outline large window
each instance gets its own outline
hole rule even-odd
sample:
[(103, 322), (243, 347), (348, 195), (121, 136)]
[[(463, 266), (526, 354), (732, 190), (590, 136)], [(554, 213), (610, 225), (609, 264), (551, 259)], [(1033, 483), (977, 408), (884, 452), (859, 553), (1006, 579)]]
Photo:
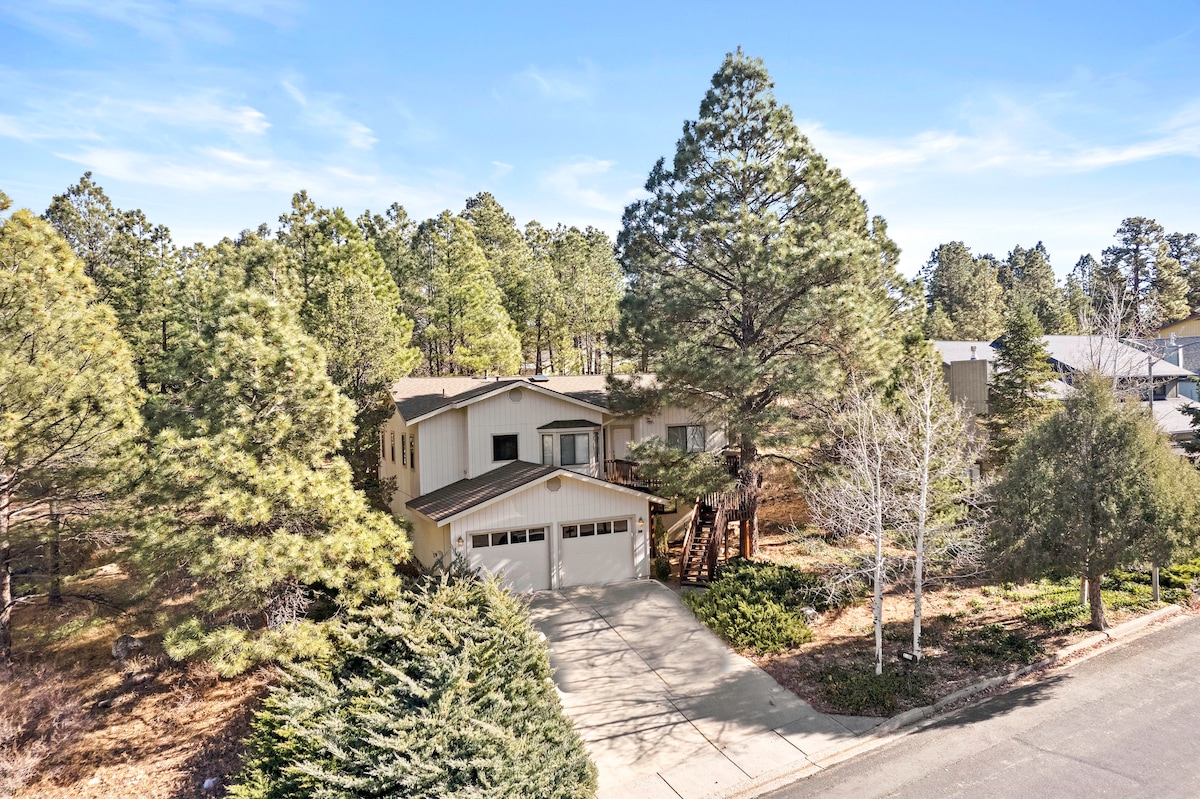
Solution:
[(553, 435), (541, 435), (541, 464), (548, 466), (554, 466), (554, 456)]
[(477, 549), (487, 547), (493, 547), (544, 541), (546, 527), (486, 533), (471, 534), (471, 549)]
[(706, 448), (706, 432), (703, 425), (682, 425), (680, 426), (667, 426), (667, 442), (670, 447), (687, 452), (703, 452)]
[(590, 442), (592, 437), (592, 433), (580, 433), (578, 434), (562, 434), (559, 439), (560, 459), (560, 465), (566, 466), (587, 464), (592, 462)]
[(515, 434), (506, 434), (492, 436), (493, 450), (493, 461), (510, 461), (518, 459), (518, 436)]
[(630, 519), (622, 519), (599, 521), (579, 524), (563, 525), (561, 529), (563, 539), (581, 538), (594, 536), (628, 532), (630, 528)]

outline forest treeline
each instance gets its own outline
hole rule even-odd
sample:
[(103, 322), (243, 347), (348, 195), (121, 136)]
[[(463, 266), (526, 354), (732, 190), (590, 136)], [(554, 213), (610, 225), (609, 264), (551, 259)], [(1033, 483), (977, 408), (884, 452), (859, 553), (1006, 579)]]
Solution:
[(989, 254), (974, 255), (961, 240), (936, 247), (919, 274), (925, 288), (928, 312), (924, 327), (926, 335), (933, 340), (993, 340), (1003, 332), (1006, 317), (1019, 305), (1031, 309), (1045, 334), (1095, 333), (1101, 326), (1118, 326), (1110, 332), (1120, 336), (1140, 336), (1188, 316), (1200, 303), (1200, 241), (1195, 233), (1169, 233), (1153, 219), (1132, 216), (1121, 223), (1114, 236), (1116, 243), (1102, 250), (1100, 259), (1088, 253), (1080, 257), (1064, 281), (1057, 281), (1047, 250), (1040, 241), (1032, 247), (1015, 246), (1003, 260)]

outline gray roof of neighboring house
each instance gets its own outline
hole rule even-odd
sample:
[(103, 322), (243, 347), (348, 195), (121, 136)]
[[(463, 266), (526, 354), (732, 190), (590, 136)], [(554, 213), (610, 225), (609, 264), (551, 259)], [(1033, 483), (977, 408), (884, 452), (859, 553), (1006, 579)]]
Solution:
[(559, 471), (559, 467), (541, 465), (520, 461), (514, 461), (474, 478), (461, 480), (411, 500), (407, 504), (408, 508), (415, 510), (437, 522), (505, 494), (531, 482)]
[[(960, 361), (977, 360), (994, 360), (997, 353), (989, 341), (933, 341), (932, 343), (941, 355), (944, 364)], [(972, 355), (972, 347), (976, 349)]]
[[(1148, 375), (1147, 352), (1131, 345), (1100, 336), (1068, 335), (1054, 335), (1043, 339), (1052, 362), (1058, 370), (1069, 372), (1095, 368), (1112, 377), (1144, 377)], [(992, 343), (981, 341), (933, 341), (933, 345), (940, 353), (944, 364), (972, 360), (971, 347), (975, 348), (974, 359), (994, 361), (1000, 352)], [(1157, 358), (1153, 366), (1153, 375), (1160, 378), (1192, 376), (1193, 372)]]
[(1153, 416), (1160, 430), (1172, 437), (1180, 437), (1191, 434), (1193, 430), (1190, 417), (1182, 413), (1182, 408), (1196, 404), (1193, 400), (1183, 397), (1173, 397), (1160, 400), (1155, 400), (1153, 404)]
[[(468, 377), (411, 377), (402, 379), (392, 386), (391, 393), (398, 409), (404, 419), (409, 421), (468, 400), (510, 387), (516, 384), (547, 390), (602, 409), (607, 407), (607, 375), (555, 375), (551, 376), (486, 378)], [(635, 376), (640, 381), (654, 381), (653, 374)]]
[[(1147, 360), (1150, 354), (1133, 346), (1101, 336), (1063, 335), (1043, 337), (1052, 360), (1061, 370), (1076, 371), (1095, 369), (1110, 377), (1147, 377), (1151, 368)], [(1192, 377), (1192, 372), (1155, 357), (1151, 372), (1156, 377)]]
[(555, 421), (539, 427), (538, 430), (556, 430), (571, 429), (592, 428), (601, 427), (599, 423), (586, 420), (563, 420), (559, 421)]

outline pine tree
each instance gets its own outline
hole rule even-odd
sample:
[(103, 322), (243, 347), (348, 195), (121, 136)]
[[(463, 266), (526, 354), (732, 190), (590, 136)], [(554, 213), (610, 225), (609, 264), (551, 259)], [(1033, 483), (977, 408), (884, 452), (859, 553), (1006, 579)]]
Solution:
[(476, 242), (470, 223), (447, 212), (436, 218), (422, 223), (413, 239), (413, 250), (424, 282), (423, 289), (427, 309), (425, 317), (417, 319), (416, 340), (425, 354), (429, 371), (433, 374), (516, 374), (521, 364), (521, 345), (514, 325), (503, 307), (503, 297), (493, 278), (485, 255)]
[(959, 339), (991, 341), (1003, 328), (1003, 291), (998, 278), (998, 266), (991, 256), (974, 256), (961, 241), (940, 245), (920, 272), (925, 284), (929, 314), (926, 333), (931, 338)]
[[(96, 301), (96, 291), (80, 263), (50, 225), (22, 209), (0, 224), (0, 663), (8, 662), (11, 650), (11, 616), (16, 598), (12, 581), (14, 559), (29, 557), (44, 535), (43, 525), (56, 514), (54, 505), (70, 510), (95, 509), (89, 502), (106, 493), (140, 427), (138, 408), (141, 398), (128, 349), (117, 332), (112, 310)], [(0, 193), (0, 211), (8, 207), (7, 197)]]
[(998, 279), (1005, 292), (1006, 307), (1011, 309), (1019, 305), (1027, 306), (1036, 316), (1044, 332), (1052, 335), (1074, 333), (1076, 325), (1066, 305), (1066, 296), (1058, 285), (1046, 250), (1041, 241), (1032, 248), (1015, 247), (1001, 266)]
[(1057, 400), (1047, 394), (1047, 386), (1054, 378), (1039, 322), (1032, 310), (1024, 305), (1018, 305), (1010, 311), (1005, 332), (1000, 341), (1000, 350), (995, 362), (993, 379), (989, 391), (989, 413), (985, 422), (990, 435), (988, 462), (992, 468), (1005, 466), (1023, 436), (1057, 408)]
[(489, 192), (481, 192), (468, 200), (461, 216), (471, 224), (477, 243), (485, 255), (494, 281), (501, 293), (503, 307), (516, 326), (521, 338), (522, 363), (532, 360), (536, 331), (530, 323), (533, 312), (532, 256), (528, 244), (513, 219)]
[(150, 448), (155, 467), (145, 479), (143, 502), (155, 511), (140, 518), (135, 558), (152, 575), (183, 570), (197, 581), (201, 613), (168, 631), (165, 644), (175, 657), (208, 657), (223, 674), (235, 673), (261, 660), (314, 654), (325, 646), (319, 626), (307, 616), (316, 602), (351, 608), (370, 598), (395, 596), (400, 583), (394, 566), (408, 557), (408, 538), (390, 515), (371, 510), (364, 496), (353, 488), (347, 463), (333, 455), (352, 432), (353, 407), (327, 375), (324, 353), (285, 307), (260, 294), (242, 293), (227, 298), (206, 330), (179, 353), (175, 366), (177, 391), (160, 399), (158, 428)]
[(407, 593), (401, 602), (356, 611), (336, 629), (336, 656), (327, 669), (293, 668), (285, 684), (269, 697), (254, 723), (243, 772), (230, 794), (239, 799), (280, 799), (303, 796), (348, 799), (391, 797), (590, 799), (596, 790), (596, 770), (557, 700), (545, 647), (521, 604), (494, 583), (465, 579), (436, 579)]
[(1079, 376), (1075, 383), (1076, 392), (1065, 400), (1062, 408), (1035, 429), (1017, 448), (1003, 479), (996, 485), (992, 542), (1004, 564), (1017, 576), (1033, 576), (1053, 571), (1073, 573), (1087, 579), (1092, 626), (1102, 631), (1107, 626), (1101, 592), (1101, 577), (1112, 570), (1150, 558), (1159, 558), (1193, 530), (1200, 490), (1200, 476), (1175, 455), (1153, 421), (1141, 410), (1115, 401), (1110, 379), (1093, 374)]
[[(761, 447), (800, 438), (806, 413), (835, 397), (849, 369), (883, 376), (907, 317), (900, 314), (902, 280), (895, 268), (896, 250), (881, 219), (869, 219), (864, 203), (844, 177), (817, 154), (797, 129), (790, 110), (775, 103), (770, 78), (761, 61), (737, 52), (726, 57), (701, 105), (698, 120), (686, 123), (672, 166), (660, 159), (645, 185), (651, 196), (627, 207), (619, 240), (620, 262), (632, 287), (654, 293), (653, 306), (660, 313), (661, 348), (654, 365), (665, 399), (704, 416), (728, 422), (731, 444), (738, 448), (750, 520), (748, 555), (757, 549), (757, 506)], [(624, 303), (626, 312), (639, 304)]]
[(1166, 235), (1168, 247), (1168, 255), (1173, 259), (1178, 262), (1188, 283), (1188, 291), (1187, 302), (1189, 311), (1200, 307), (1200, 238), (1194, 233), (1177, 233)]

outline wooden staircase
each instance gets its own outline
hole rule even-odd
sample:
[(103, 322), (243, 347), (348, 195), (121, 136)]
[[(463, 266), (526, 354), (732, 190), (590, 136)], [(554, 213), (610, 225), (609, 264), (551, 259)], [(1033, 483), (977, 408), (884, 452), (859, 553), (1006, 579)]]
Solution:
[(684, 541), (680, 559), (680, 585), (702, 586), (708, 584), (715, 574), (719, 549), (724, 546), (729, 521), (728, 504), (722, 495), (697, 499), (693, 517)]

